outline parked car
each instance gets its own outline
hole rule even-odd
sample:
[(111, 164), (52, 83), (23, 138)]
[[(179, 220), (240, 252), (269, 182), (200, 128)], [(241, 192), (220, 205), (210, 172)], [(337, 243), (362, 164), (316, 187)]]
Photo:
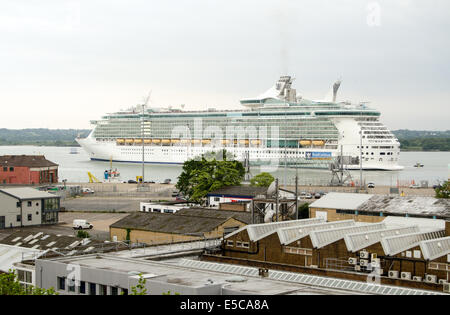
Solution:
[(409, 186), (409, 188), (416, 189), (420, 188), (422, 187), (418, 184), (413, 184)]
[(94, 192), (94, 190), (90, 188), (82, 188), (82, 193), (85, 194), (93, 194)]
[(373, 182), (369, 182), (367, 185), (367, 188), (375, 188), (375, 184)]
[(322, 195), (319, 193), (315, 193), (314, 196), (315, 199), (320, 199)]
[(176, 197), (179, 196), (180, 192), (178, 190), (174, 190), (172, 193), (172, 197)]
[(133, 180), (128, 180), (128, 184), (137, 184), (137, 181)]
[(93, 227), (94, 226), (87, 221), (87, 220), (80, 219), (77, 219), (73, 220), (73, 228), (76, 229), (80, 230), (85, 229), (92, 229)]
[(300, 199), (311, 199), (314, 197), (309, 193), (305, 192), (301, 192), (299, 196)]
[(165, 179), (162, 184), (170, 184), (171, 183), (171, 179)]

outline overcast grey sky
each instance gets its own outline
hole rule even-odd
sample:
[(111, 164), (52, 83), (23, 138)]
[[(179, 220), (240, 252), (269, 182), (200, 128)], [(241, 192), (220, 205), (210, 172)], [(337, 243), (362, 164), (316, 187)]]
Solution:
[(2, 107), (0, 128), (90, 128), (89, 121), (105, 114), (140, 103), (148, 91), (152, 89), (152, 106), (161, 106), (186, 104), (186, 110), (213, 107), (218, 109), (239, 108), (239, 99), (258, 95), (266, 90), (284, 73), (296, 76), (295, 87), (305, 98), (320, 99), (326, 95), (333, 81), (341, 76), (343, 80), (339, 100), (368, 101), (382, 112), (382, 121), (390, 128), (441, 130), (450, 129), (450, 0), (382, 0), (376, 1), (354, 0), (238, 0), (168, 0), (162, 1), (128, 0), (0, 0), (0, 103)]

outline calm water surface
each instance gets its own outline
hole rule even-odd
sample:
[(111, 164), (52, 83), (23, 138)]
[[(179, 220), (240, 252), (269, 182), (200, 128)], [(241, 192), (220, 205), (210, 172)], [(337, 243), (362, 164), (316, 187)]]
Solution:
[[(415, 181), (426, 180), (432, 185), (439, 181), (446, 180), (450, 175), (450, 152), (401, 152), (400, 157), (400, 164), (406, 168), (401, 171), (371, 171), (363, 172), (363, 179), (367, 182), (373, 182), (379, 185), (396, 185), (397, 181), (403, 183)], [(91, 161), (86, 153), (80, 148), (76, 148), (78, 154), (70, 154), (75, 148), (63, 147), (12, 146), (0, 146), (0, 155), (17, 154), (43, 154), (48, 159), (59, 164), (59, 181), (66, 179), (70, 182), (88, 182), (88, 171), (101, 180), (105, 170), (110, 168), (110, 162)], [(288, 169), (286, 173), (288, 183), (292, 182), (295, 175), (298, 171), (300, 183), (323, 184), (329, 181), (331, 174), (328, 170)], [(145, 165), (145, 179), (160, 182), (168, 178), (174, 181), (181, 172), (182, 167), (178, 165)], [(121, 175), (122, 180), (136, 179), (141, 173), (142, 168), (141, 164), (113, 163), (113, 169), (117, 168)], [(284, 169), (282, 165), (272, 174), (278, 177), (284, 183)], [(355, 180), (359, 180), (359, 171), (352, 171), (351, 175)], [(251, 173), (256, 176), (261, 170), (256, 167), (251, 169)], [(418, 162), (424, 164), (424, 168), (415, 168), (414, 165)]]

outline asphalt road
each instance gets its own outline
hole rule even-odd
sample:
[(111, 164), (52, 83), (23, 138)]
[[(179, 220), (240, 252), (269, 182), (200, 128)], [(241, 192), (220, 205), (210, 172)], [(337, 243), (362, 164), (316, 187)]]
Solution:
[[(82, 197), (66, 199), (61, 201), (61, 207), (64, 207), (66, 211), (93, 211), (126, 212), (132, 212), (139, 211), (140, 202), (149, 202), (151, 198), (137, 197), (103, 197), (92, 196), (88, 197)], [(167, 198), (164, 200), (171, 200), (174, 198)]]

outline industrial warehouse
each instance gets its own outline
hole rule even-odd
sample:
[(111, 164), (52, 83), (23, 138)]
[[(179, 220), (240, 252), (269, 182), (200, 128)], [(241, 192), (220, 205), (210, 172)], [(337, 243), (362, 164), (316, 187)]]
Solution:
[(350, 220), (327, 222), (320, 218), (249, 225), (225, 236), (220, 253), (202, 256), (205, 260), (292, 271), (352, 280), (366, 280), (368, 275), (378, 278), (381, 283), (422, 289), (448, 292), (450, 265), (450, 222), (442, 220), (394, 217), (388, 217), (378, 223), (364, 223)]

